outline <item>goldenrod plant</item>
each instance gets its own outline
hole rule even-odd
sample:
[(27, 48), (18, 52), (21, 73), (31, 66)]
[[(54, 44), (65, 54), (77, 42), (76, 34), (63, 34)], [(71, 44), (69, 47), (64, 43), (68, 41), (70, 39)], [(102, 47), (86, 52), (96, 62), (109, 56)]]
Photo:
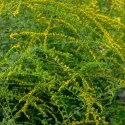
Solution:
[(46, 0), (0, 0), (0, 125), (125, 125), (125, 75), (125, 6), (125, 0)]

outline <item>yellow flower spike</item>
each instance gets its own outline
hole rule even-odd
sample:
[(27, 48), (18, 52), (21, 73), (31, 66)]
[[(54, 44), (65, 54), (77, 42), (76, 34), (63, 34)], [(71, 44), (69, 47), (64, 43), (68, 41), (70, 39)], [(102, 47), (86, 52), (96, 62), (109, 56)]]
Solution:
[(44, 33), (45, 38), (44, 39), (44, 48), (47, 48), (47, 38), (49, 31), (51, 27), (49, 26), (51, 26), (52, 18), (52, 16), (48, 22), (48, 24), (47, 28)]
[(60, 93), (61, 89), (63, 89), (64, 87), (64, 86), (63, 84), (58, 90)]
[(94, 53), (90, 48), (89, 51), (93, 57), (96, 62), (98, 62), (98, 60)]
[(69, 67), (65, 65), (64, 66), (64, 71), (68, 71)]
[(75, 121), (72, 121), (72, 125), (76, 125)]
[(77, 29), (71, 24), (65, 20), (61, 19), (54, 18), (53, 20), (55, 20), (59, 22), (61, 22), (65, 24), (70, 27), (74, 32), (75, 30), (75, 33), (77, 33)]
[(18, 48), (20, 46), (18, 42), (17, 44), (13, 45), (12, 48)]
[(9, 71), (8, 76), (11, 76), (12, 72), (10, 72)]
[(59, 59), (57, 55), (54, 59), (55, 61), (59, 62)]
[(4, 6), (3, 2), (1, 5), (0, 3), (0, 16), (2, 14), (2, 10)]
[(23, 112), (28, 119), (30, 119), (30, 116), (25, 112)]
[(19, 82), (19, 83), (23, 82), (23, 80), (15, 79), (14, 80), (15, 82)]
[(70, 83), (70, 80), (67, 80), (65, 83), (66, 85)]
[(22, 0), (20, 0), (20, 1), (17, 8), (14, 12), (13, 14), (14, 16), (18, 15), (20, 8), (20, 7)]
[(11, 35), (10, 33), (10, 37), (12, 40), (14, 36), (19, 34), (15, 33), (12, 33)]
[(13, 14), (15, 16), (19, 13), (19, 9), (16, 9)]
[(33, 9), (33, 6), (30, 4), (29, 3), (27, 7), (31, 9)]
[(121, 19), (120, 17), (119, 17), (115, 19), (116, 21), (116, 22), (120, 23)]
[(96, 12), (96, 13), (100, 11), (98, 4), (97, 6), (98, 2), (97, 0), (92, 0), (92, 5), (95, 10), (93, 11)]

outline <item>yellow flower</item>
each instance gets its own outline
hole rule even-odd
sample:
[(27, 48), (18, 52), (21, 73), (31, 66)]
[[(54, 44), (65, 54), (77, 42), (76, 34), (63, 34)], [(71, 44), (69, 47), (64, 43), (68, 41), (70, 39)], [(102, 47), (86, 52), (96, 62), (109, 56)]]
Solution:
[(18, 8), (14, 11), (13, 15), (15, 16), (19, 13), (19, 9)]
[(116, 21), (116, 22), (120, 23), (121, 19), (120, 17), (119, 17), (115, 19)]
[(18, 48), (19, 46), (19, 44), (15, 44), (12, 48)]
[(11, 76), (12, 72), (10, 72), (9, 71), (8, 76)]
[(65, 65), (64, 66), (64, 71), (68, 71), (69, 67)]
[(0, 11), (0, 16), (2, 14), (2, 10), (4, 6), (4, 4), (0, 4), (0, 8), (1, 6)]

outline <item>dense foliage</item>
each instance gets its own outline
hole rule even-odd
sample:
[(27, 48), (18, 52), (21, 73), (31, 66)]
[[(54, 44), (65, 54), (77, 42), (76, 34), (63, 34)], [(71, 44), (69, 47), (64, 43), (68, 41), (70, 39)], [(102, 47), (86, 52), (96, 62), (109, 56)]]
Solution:
[(124, 92), (125, 82), (125, 41), (125, 4), (124, 0), (69, 0), (10, 0), (12, 1), (4, 0), (0, 0), (0, 125), (125, 125), (125, 96)]

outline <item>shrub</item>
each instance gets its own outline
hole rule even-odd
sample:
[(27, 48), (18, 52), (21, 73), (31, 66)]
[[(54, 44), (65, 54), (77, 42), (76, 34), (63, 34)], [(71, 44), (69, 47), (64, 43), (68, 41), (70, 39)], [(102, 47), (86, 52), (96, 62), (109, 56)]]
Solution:
[(79, 0), (75, 2), (71, 0), (19, 0), (11, 0), (11, 2), (4, 0), (1, 2), (0, 17), (0, 41), (1, 39), (0, 48), (0, 94), (1, 100), (0, 104), (1, 106), (0, 111), (2, 112), (0, 115), (1, 125), (19, 125), (23, 124), (28, 125), (71, 125), (83, 124), (90, 125), (104, 125), (108, 124), (115, 125), (122, 125), (125, 123), (125, 119), (123, 116), (125, 112), (124, 107), (124, 101), (118, 98), (124, 95), (118, 89), (124, 89), (124, 78), (125, 70), (124, 66), (125, 60), (124, 42), (125, 38), (124, 33), (125, 28), (124, 15), (125, 5), (124, 0), (106, 0), (108, 1), (91, 0), (81, 1)]

